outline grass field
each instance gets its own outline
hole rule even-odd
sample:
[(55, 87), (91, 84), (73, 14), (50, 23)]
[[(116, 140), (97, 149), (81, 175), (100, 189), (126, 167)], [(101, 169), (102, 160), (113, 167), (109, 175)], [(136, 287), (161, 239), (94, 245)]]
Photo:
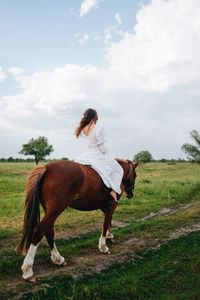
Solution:
[(66, 299), (200, 299), (200, 261), (199, 257), (200, 237), (199, 229), (200, 225), (200, 165), (188, 163), (179, 163), (172, 165), (164, 163), (153, 163), (139, 166), (137, 170), (138, 175), (135, 190), (135, 197), (129, 201), (123, 196), (114, 215), (115, 226), (113, 230), (116, 238), (116, 244), (110, 246), (112, 255), (106, 256), (98, 253), (97, 244), (101, 229), (103, 217), (102, 213), (98, 211), (90, 212), (81, 212), (68, 208), (58, 219), (56, 223), (56, 238), (59, 251), (67, 259), (67, 266), (63, 268), (53, 267), (49, 260), (49, 250), (45, 243), (39, 247), (34, 268), (38, 281), (30, 291), (30, 285), (22, 281), (20, 269), (23, 258), (15, 253), (15, 248), (20, 238), (24, 209), (24, 188), (27, 174), (35, 165), (24, 163), (1, 163), (0, 168), (0, 299)]

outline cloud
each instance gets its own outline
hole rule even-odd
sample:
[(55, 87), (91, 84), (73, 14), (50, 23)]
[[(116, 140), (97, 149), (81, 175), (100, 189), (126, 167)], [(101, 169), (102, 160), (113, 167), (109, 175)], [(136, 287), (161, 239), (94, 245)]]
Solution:
[[(17, 133), (19, 140), (31, 138), (33, 133), (47, 136), (57, 149), (54, 155), (58, 157), (65, 156), (74, 157), (81, 150), (73, 136), (73, 132), (84, 110), (89, 107), (93, 107), (98, 110), (101, 123), (107, 130), (109, 148), (112, 155), (132, 158), (137, 151), (148, 149), (155, 158), (182, 156), (181, 145), (188, 140), (188, 132), (199, 127), (200, 67), (200, 39), (199, 6), (197, 0), (184, 1), (176, 0), (171, 1), (155, 0), (148, 5), (141, 7), (137, 15), (137, 23), (132, 32), (126, 32), (118, 43), (107, 43), (106, 57), (108, 65), (103, 68), (86, 65), (69, 64), (49, 71), (37, 72), (30, 75), (22, 75), (17, 78), (19, 93), (15, 95), (6, 95), (0, 98), (0, 113), (1, 127), (3, 131), (1, 142), (4, 146), (8, 142), (9, 133)], [(80, 34), (76, 38), (81, 39)]]
[[(88, 33), (82, 34), (79, 32), (75, 33), (74, 36), (75, 40), (78, 41), (79, 44), (82, 45), (88, 44), (90, 42), (95, 42), (103, 40), (105, 45), (112, 43), (113, 39), (117, 37), (120, 37), (124, 35), (124, 32), (121, 30), (119, 30), (119, 27), (122, 23), (122, 19), (120, 14), (116, 12), (115, 16), (116, 24), (112, 25), (106, 27), (103, 33), (94, 33), (90, 34)], [(72, 43), (73, 46), (76, 43)]]
[(105, 44), (109, 44), (111, 43), (113, 38), (113, 34), (115, 34), (116, 30), (117, 29), (115, 25), (107, 27), (104, 31), (104, 42)]
[(142, 6), (137, 15), (137, 23), (134, 29), (133, 33), (126, 33), (121, 41), (117, 43), (113, 43), (108, 49), (106, 57), (108, 62), (117, 73), (123, 74), (125, 79), (134, 81), (138, 87), (160, 91), (166, 90), (174, 86), (181, 85), (187, 85), (198, 79), (200, 75), (200, 21), (199, 23), (200, 7), (198, 4), (198, 0), (184, 1), (177, 0), (173, 1), (155, 0), (150, 5)]
[(66, 108), (75, 103), (80, 104), (86, 100), (88, 101), (98, 87), (98, 84), (92, 87), (90, 82), (101, 82), (100, 78), (104, 75), (104, 71), (92, 66), (87, 66), (71, 65), (69, 64), (63, 67), (57, 68), (51, 71), (36, 72), (31, 75), (24, 75), (16, 78), (20, 90), (18, 94), (13, 96), (9, 95), (1, 97), (0, 106), (1, 116), (10, 119), (18, 119), (22, 117), (24, 119), (37, 115), (40, 111), (43, 114), (56, 115), (61, 114)]
[(91, 37), (87, 34), (84, 34), (82, 38), (81, 37), (79, 41), (80, 45), (88, 44), (87, 43), (89, 42), (90, 38)]
[(5, 72), (3, 70), (1, 66), (0, 68), (0, 81), (2, 81), (7, 78), (7, 76)]
[(124, 35), (125, 33), (121, 30), (119, 30), (119, 27), (122, 23), (122, 19), (120, 14), (116, 12), (115, 17), (117, 23), (113, 25), (106, 27), (104, 31), (104, 42), (107, 46), (108, 45), (112, 43), (114, 38), (119, 37), (125, 36)]
[(115, 19), (116, 19), (118, 24), (122, 24), (122, 19), (120, 14), (118, 13), (115, 14)]
[(74, 34), (74, 41), (76, 41), (72, 43), (72, 45), (76, 45), (77, 43), (82, 46), (83, 46), (89, 43), (96, 43), (102, 40), (103, 39), (100, 34), (97, 33), (89, 34), (88, 33), (82, 34), (78, 32)]
[(15, 66), (11, 67), (8, 69), (8, 72), (14, 76), (19, 76), (23, 74), (24, 74), (25, 70), (23, 68)]
[(80, 14), (80, 18), (81, 17), (90, 12), (91, 9), (97, 6), (99, 1), (97, 0), (85, 0), (81, 3), (80, 12), (79, 10)]

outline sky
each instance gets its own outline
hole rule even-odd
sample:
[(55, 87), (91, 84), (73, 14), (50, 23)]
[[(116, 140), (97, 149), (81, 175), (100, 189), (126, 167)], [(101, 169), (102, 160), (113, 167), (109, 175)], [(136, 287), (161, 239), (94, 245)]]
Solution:
[(27, 143), (32, 137), (46, 136), (55, 149), (50, 158), (67, 157), (73, 160), (83, 149), (83, 140), (74, 138), (74, 131), (86, 109), (90, 107), (98, 111), (99, 123), (106, 131), (109, 151), (112, 156), (132, 159), (135, 154), (143, 150), (149, 150), (155, 159), (168, 158), (186, 158), (180, 147), (187, 142), (192, 143), (189, 133), (194, 129), (199, 131), (200, 123), (199, 113), (200, 107), (200, 9), (199, 0), (66, 0), (0, 0), (0, 153), (0, 157), (24, 157), (19, 152), (23, 144)]

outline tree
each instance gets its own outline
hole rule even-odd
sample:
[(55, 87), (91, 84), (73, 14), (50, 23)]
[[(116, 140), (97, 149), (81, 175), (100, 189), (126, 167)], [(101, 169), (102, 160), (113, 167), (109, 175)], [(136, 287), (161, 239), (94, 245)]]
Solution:
[(153, 158), (150, 152), (148, 151), (141, 151), (134, 156), (134, 160), (137, 161), (144, 163), (145, 163), (149, 162), (153, 160)]
[(181, 147), (184, 152), (188, 155), (188, 159), (195, 162), (200, 163), (200, 137), (199, 133), (195, 130), (192, 130), (192, 132), (190, 132), (190, 134), (192, 138), (195, 142), (198, 145), (194, 145), (186, 143)]
[(27, 144), (23, 144), (22, 146), (22, 150), (18, 153), (26, 155), (33, 155), (34, 157), (35, 163), (38, 164), (38, 162), (46, 158), (44, 157), (50, 155), (50, 153), (54, 151), (53, 146), (48, 144), (48, 139), (45, 137), (41, 137), (41, 136), (36, 139), (32, 138)]
[(4, 158), (0, 158), (1, 163), (2, 162), (6, 162), (6, 159)]
[(15, 161), (13, 157), (9, 156), (11, 157), (8, 157), (7, 162), (14, 162)]
[(161, 159), (160, 160), (161, 163), (166, 163), (167, 161), (167, 159), (163, 158)]

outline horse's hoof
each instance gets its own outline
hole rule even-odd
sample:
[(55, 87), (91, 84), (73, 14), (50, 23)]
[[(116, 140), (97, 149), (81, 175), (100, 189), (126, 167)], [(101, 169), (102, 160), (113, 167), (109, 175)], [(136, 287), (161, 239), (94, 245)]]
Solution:
[(34, 283), (36, 283), (36, 278), (33, 276), (30, 277), (25, 279), (26, 278), (22, 278), (27, 282)]
[(100, 252), (103, 254), (111, 254), (110, 250), (106, 251), (108, 252)]
[(61, 266), (65, 266), (67, 264), (65, 260), (61, 265)]
[(60, 257), (62, 256), (58, 257), (51, 257), (51, 261), (56, 265), (57, 265), (61, 266), (66, 265), (66, 261), (65, 261), (64, 257)]
[(110, 251), (108, 247), (106, 246), (104, 246), (100, 248), (99, 249), (102, 254), (110, 254)]
[(31, 283), (35, 283), (36, 281), (36, 279), (33, 275), (28, 281)]

